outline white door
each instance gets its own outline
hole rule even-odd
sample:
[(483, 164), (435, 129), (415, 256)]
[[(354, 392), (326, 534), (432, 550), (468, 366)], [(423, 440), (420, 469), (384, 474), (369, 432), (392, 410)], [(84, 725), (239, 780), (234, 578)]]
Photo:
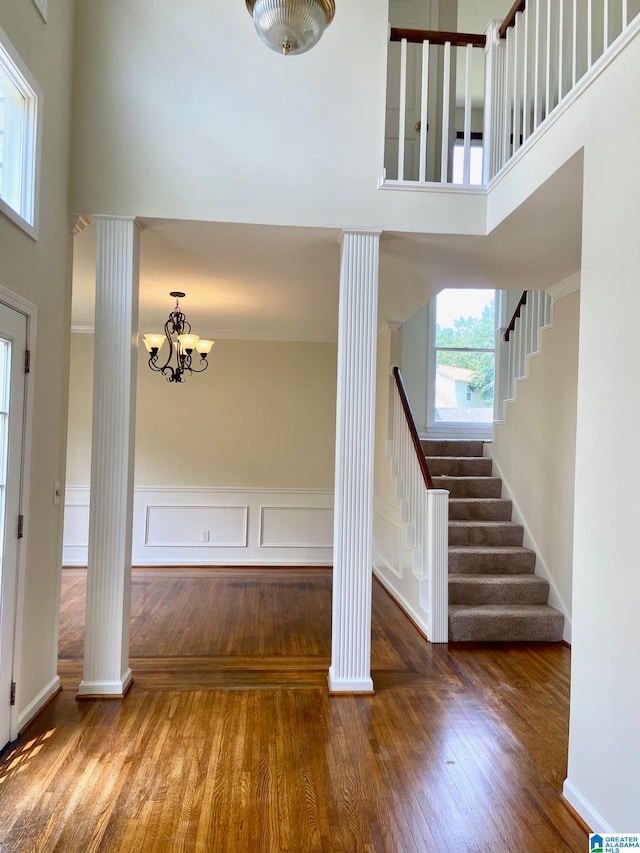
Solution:
[(0, 553), (0, 749), (11, 739), (11, 687), (13, 678), (19, 545), (18, 530), (21, 500), (22, 462), (22, 443), (24, 424), (25, 358), (27, 331), (27, 320), (26, 316), (0, 303), (0, 541), (2, 549)]

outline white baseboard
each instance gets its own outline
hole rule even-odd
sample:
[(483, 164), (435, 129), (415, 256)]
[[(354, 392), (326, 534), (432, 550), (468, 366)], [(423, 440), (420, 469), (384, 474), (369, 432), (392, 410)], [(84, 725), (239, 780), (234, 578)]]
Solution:
[(556, 583), (543, 556), (542, 552), (527, 523), (526, 518), (519, 505), (500, 466), (493, 455), (491, 454), (494, 470), (494, 474), (502, 480), (503, 496), (512, 501), (513, 509), (512, 520), (522, 525), (524, 529), (523, 545), (536, 552), (536, 566), (535, 573), (548, 581), (550, 587), (549, 602), (552, 606), (561, 611), (565, 618), (563, 638), (566, 642), (571, 643), (572, 629), (571, 613), (569, 607), (560, 594)]
[(425, 636), (429, 636), (429, 628), (424, 613), (420, 613), (416, 610), (415, 606), (408, 601), (394, 584), (378, 569), (374, 565), (373, 572), (375, 576), (390, 595), (405, 612)]
[[(333, 492), (329, 490), (238, 489), (186, 487), (139, 487), (134, 488), (132, 563), (137, 566), (276, 565), (320, 566), (332, 564), (333, 528)], [(65, 495), (65, 519), (63, 543), (63, 566), (86, 566), (88, 558), (89, 486), (68, 486)]]
[(585, 822), (592, 832), (596, 832), (602, 834), (614, 834), (615, 831), (602, 816), (581, 793), (573, 784), (569, 779), (566, 779), (563, 786), (563, 796), (569, 804)]
[(34, 698), (18, 715), (16, 736), (25, 728), (51, 699), (59, 692), (61, 685), (60, 677), (56, 675)]

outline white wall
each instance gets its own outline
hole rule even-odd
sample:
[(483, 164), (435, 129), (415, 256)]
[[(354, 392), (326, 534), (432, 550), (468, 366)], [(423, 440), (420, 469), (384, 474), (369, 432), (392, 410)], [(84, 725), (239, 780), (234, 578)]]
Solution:
[(19, 720), (22, 725), (57, 684), (57, 632), (62, 520), (62, 504), (53, 505), (53, 481), (64, 481), (64, 469), (67, 405), (68, 348), (70, 316), (70, 234), (67, 213), (73, 2), (65, 0), (50, 3), (48, 23), (44, 23), (34, 3), (21, 0), (4, 0), (0, 6), (0, 24), (45, 93), (42, 106), (43, 145), (40, 182), (40, 238), (37, 243), (0, 215), (0, 285), (37, 305), (38, 317), (35, 357), (31, 379), (34, 397), (28, 507), (25, 514), (26, 537), (21, 546), (26, 549), (26, 574), (21, 580), (24, 595), (23, 614), (16, 647), (20, 663), (16, 674)]
[(492, 452), (496, 474), (502, 477), (505, 488), (514, 501), (514, 519), (526, 525), (525, 545), (535, 549), (537, 556), (536, 572), (550, 581), (550, 603), (565, 613), (565, 640), (571, 641), (571, 583), (573, 559), (573, 521), (575, 464), (576, 402), (578, 364), (579, 290), (553, 302), (552, 325), (540, 333), (539, 353), (527, 358), (527, 378), (516, 382), (516, 399), (504, 405), (504, 422), (494, 425)]
[(313, 50), (300, 56), (282, 57), (261, 44), (243, 2), (213, 3), (203, 0), (163, 0), (161, 15), (154, 0), (108, 3), (80, 0), (77, 4), (75, 118), (71, 206), (74, 211), (266, 224), (381, 226), (398, 230), (482, 233), (487, 199), (482, 195), (445, 191), (436, 196), (417, 194), (401, 200), (396, 193), (376, 190), (383, 168), (388, 0), (353, 0), (338, 5), (335, 19)]
[(402, 332), (401, 368), (408, 396), (418, 431), (421, 435), (426, 433), (427, 415), (427, 389), (428, 383), (430, 302), (416, 312), (403, 323)]
[[(149, 369), (143, 352), (139, 353), (137, 406), (133, 560), (136, 565), (257, 564), (326, 564), (331, 562), (336, 380), (336, 344), (219, 339), (209, 357), (210, 365), (203, 375), (191, 377), (182, 385), (170, 384)], [(91, 428), (92, 334), (72, 334), (70, 401), (64, 560), (66, 565), (86, 565), (87, 551)]]
[[(637, 425), (640, 414), (640, 386), (636, 378), (637, 348), (636, 318), (640, 312), (638, 214), (640, 203), (640, 163), (632, 143), (640, 132), (640, 114), (629, 106), (629, 86), (640, 70), (640, 37), (636, 39), (594, 85), (588, 107), (597, 120), (584, 151), (583, 229), (577, 414), (573, 592), (573, 645), (568, 779), (564, 792), (595, 828), (629, 833), (640, 826), (640, 803), (637, 768), (640, 764), (640, 681), (637, 677), (637, 663), (640, 652), (640, 572), (638, 568), (638, 483), (640, 479), (640, 456)], [(614, 410), (604, 402), (613, 399), (624, 399), (624, 405)]]

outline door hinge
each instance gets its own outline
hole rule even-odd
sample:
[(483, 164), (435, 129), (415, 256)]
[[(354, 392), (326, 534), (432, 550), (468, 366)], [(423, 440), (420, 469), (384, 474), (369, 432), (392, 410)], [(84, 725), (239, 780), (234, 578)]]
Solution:
[(24, 532), (24, 517), (21, 513), (18, 517), (17, 538), (19, 539), (23, 538)]
[(12, 680), (10, 686), (10, 706), (14, 706), (16, 702), (16, 682)]
[(30, 372), (31, 353), (29, 349), (25, 350), (25, 362), (24, 364), (25, 374), (29, 374)]

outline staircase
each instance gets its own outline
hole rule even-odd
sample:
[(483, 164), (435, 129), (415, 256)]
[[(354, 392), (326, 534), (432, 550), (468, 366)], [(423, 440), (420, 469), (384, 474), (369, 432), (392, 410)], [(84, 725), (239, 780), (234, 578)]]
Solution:
[(483, 456), (483, 442), (463, 440), (426, 440), (421, 443), (436, 487), (449, 490), (449, 641), (532, 641), (555, 642), (562, 640), (564, 615), (548, 604), (549, 582), (534, 574), (536, 554), (523, 546), (523, 527), (512, 521), (512, 503), (501, 498), (502, 480), (492, 476), (492, 460)]

